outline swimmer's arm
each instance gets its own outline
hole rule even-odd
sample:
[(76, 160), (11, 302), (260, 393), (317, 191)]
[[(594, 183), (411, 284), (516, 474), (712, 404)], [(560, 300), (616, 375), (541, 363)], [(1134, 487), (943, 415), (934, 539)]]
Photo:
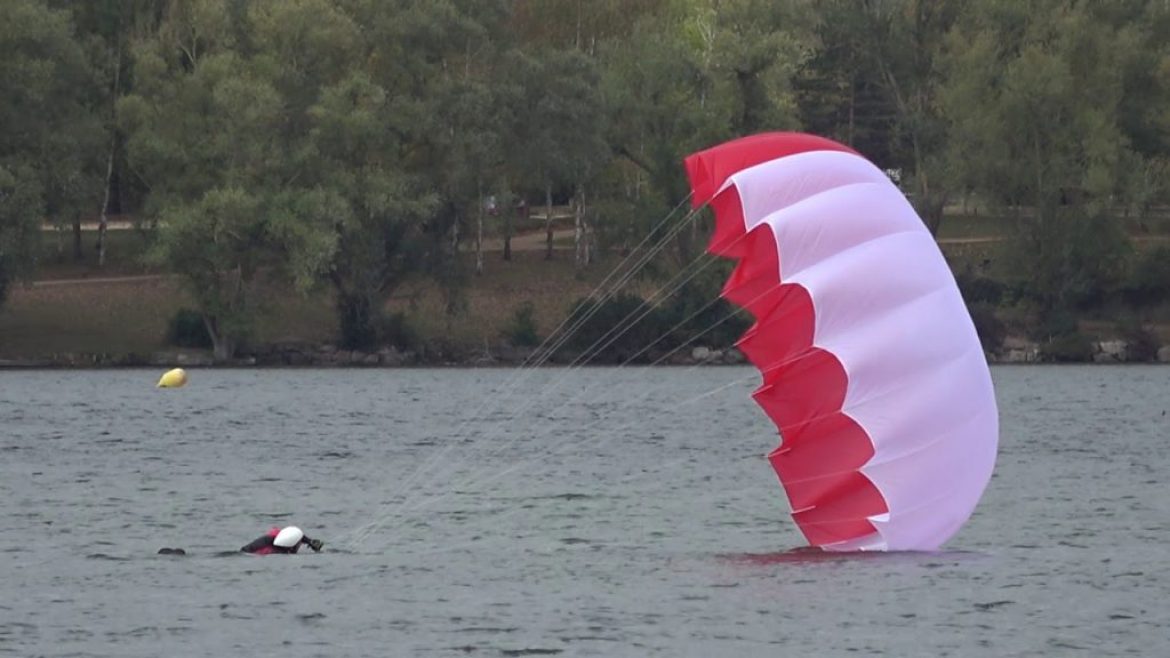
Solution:
[(264, 535), (254, 540), (240, 549), (242, 552), (253, 553), (266, 547), (272, 547), (275, 538), (269, 535)]

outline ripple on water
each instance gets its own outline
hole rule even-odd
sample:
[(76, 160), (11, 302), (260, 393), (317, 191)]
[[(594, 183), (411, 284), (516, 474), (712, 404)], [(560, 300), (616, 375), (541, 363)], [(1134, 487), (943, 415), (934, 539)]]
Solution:
[[(1170, 554), (1170, 513), (1159, 474), (1170, 472), (1163, 416), (1170, 369), (994, 369), (1001, 402), (1002, 448), (994, 480), (976, 514), (945, 552), (930, 554), (812, 554), (782, 550), (802, 544), (764, 454), (775, 446), (774, 431), (749, 398), (756, 372), (745, 367), (688, 370), (591, 370), (568, 374), (553, 403), (542, 396), (565, 370), (536, 371), (521, 392), (534, 411), (519, 416), (504, 406), (511, 371), (203, 371), (179, 396), (154, 396), (155, 371), (5, 372), (0, 488), (13, 504), (0, 509), (9, 532), (0, 533), (0, 551), (15, 568), (5, 571), (0, 602), (0, 652), (15, 655), (238, 655), (258, 637), (281, 638), (281, 656), (402, 654), (669, 656), (1146, 654), (1170, 633)], [(325, 552), (280, 559), (250, 557), (233, 550), (272, 526), (294, 523), (327, 542)], [(187, 548), (183, 559), (154, 554), (161, 545)], [(722, 387), (726, 392), (680, 408), (677, 404)], [(91, 403), (94, 390), (118, 404)], [(489, 423), (471, 417), (482, 406)]]

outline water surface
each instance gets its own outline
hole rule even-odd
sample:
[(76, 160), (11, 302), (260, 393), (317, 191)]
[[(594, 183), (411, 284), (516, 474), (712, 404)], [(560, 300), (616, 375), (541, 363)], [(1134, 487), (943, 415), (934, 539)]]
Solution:
[[(747, 397), (758, 378), (749, 368), (692, 368), (556, 370), (328, 370), (194, 371), (185, 390), (154, 390), (157, 371), (0, 372), (0, 655), (93, 656), (777, 656), (1162, 655), (1170, 644), (1170, 494), (1170, 420), (1170, 367), (998, 367), (993, 370), (1001, 412), (1001, 453), (994, 478), (975, 516), (943, 552), (841, 558), (784, 553), (802, 543), (764, 454), (776, 443), (768, 422)], [(234, 551), (270, 526), (291, 523), (328, 542), (325, 553), (256, 558)], [(155, 555), (164, 545), (185, 547), (187, 557)]]

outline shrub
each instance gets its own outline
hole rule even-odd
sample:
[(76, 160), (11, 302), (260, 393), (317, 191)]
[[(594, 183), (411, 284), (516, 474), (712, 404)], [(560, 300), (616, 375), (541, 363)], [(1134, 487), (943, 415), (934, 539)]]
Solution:
[(1127, 360), (1141, 362), (1152, 362), (1157, 360), (1157, 354), (1159, 347), (1159, 342), (1156, 336), (1139, 322), (1136, 318), (1130, 317), (1124, 319), (1118, 323), (1117, 328), (1120, 336), (1126, 343)]
[(512, 345), (523, 347), (534, 347), (540, 344), (534, 315), (536, 310), (531, 302), (525, 302), (514, 311), (510, 324), (505, 332)]
[(422, 342), (418, 330), (409, 319), (404, 312), (400, 311), (382, 315), (376, 321), (376, 330), (378, 342), (383, 345), (392, 346), (402, 351), (409, 351), (418, 349)]
[(983, 303), (993, 305), (997, 305), (1002, 301), (1007, 287), (1003, 283), (987, 277), (969, 274), (962, 274), (956, 277), (956, 282), (965, 301), (969, 304)]
[(1170, 299), (1170, 247), (1162, 246), (1146, 252), (1134, 265), (1122, 288), (1122, 294), (1127, 303), (1137, 308), (1153, 306)]
[[(577, 301), (566, 323), (567, 328), (576, 327), (565, 344), (565, 350), (578, 353), (593, 361), (595, 356), (604, 361), (615, 362), (627, 360), (653, 343), (656, 350), (669, 349), (666, 339), (661, 340), (672, 326), (667, 324), (663, 312), (634, 295), (622, 293), (596, 306), (596, 301), (586, 297)], [(640, 354), (638, 360), (646, 360), (649, 354)]]
[(1032, 329), (1033, 338), (1040, 341), (1049, 341), (1055, 338), (1073, 335), (1078, 333), (1079, 329), (1076, 317), (1072, 312), (1066, 309), (1055, 309), (1043, 314)]
[(1093, 352), (1092, 340), (1087, 336), (1079, 332), (1074, 332), (1057, 335), (1050, 339), (1040, 350), (1043, 360), (1057, 362), (1086, 362), (1092, 360)]
[(194, 348), (211, 348), (213, 343), (201, 313), (187, 308), (180, 308), (169, 321), (167, 333), (167, 343), (172, 346)]
[(701, 285), (687, 285), (656, 307), (631, 294), (620, 294), (594, 308), (596, 301), (586, 298), (576, 301), (565, 327), (577, 327), (566, 342), (565, 351), (583, 355), (589, 361), (623, 362), (631, 359), (638, 362), (655, 361), (684, 346), (699, 345), (721, 348), (731, 346), (746, 329), (750, 321), (749, 316), (718, 297), (717, 292)]
[(995, 306), (989, 303), (976, 302), (970, 304), (968, 308), (976, 330), (984, 350), (988, 352), (995, 352), (1001, 348), (1006, 337), (1007, 332), (1005, 324), (997, 317)]

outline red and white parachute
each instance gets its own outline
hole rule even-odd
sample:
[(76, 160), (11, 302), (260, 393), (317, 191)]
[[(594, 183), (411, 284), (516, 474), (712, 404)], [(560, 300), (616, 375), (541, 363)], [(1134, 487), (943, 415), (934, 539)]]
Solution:
[(993, 471), (998, 441), (998, 416), (989, 370), (972, 322), (951, 273), (935, 241), (904, 196), (881, 170), (847, 147), (827, 139), (798, 133), (771, 133), (732, 141), (689, 156), (685, 162), (696, 208), (709, 203), (717, 220), (709, 251), (739, 260), (722, 293), (757, 319), (737, 345), (760, 370), (764, 381), (753, 397), (779, 428), (783, 443), (769, 455), (790, 502), (794, 519), (810, 544), (829, 550), (937, 550), (971, 515)]

